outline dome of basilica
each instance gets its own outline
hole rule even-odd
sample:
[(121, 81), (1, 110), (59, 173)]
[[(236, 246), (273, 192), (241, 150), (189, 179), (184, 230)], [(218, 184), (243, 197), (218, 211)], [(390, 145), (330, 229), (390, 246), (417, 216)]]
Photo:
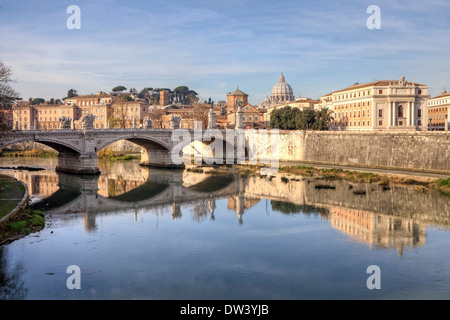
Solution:
[(282, 72), (280, 77), (279, 82), (274, 85), (272, 90), (270, 99), (271, 103), (282, 103), (288, 101), (294, 101), (295, 99), (292, 88), (291, 87), (285, 80), (285, 79)]

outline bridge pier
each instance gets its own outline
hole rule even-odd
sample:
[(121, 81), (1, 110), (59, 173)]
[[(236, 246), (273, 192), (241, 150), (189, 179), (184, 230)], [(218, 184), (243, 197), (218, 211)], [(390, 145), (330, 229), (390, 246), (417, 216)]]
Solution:
[(56, 167), (57, 172), (58, 171), (79, 174), (91, 175), (95, 175), (100, 173), (97, 162), (98, 160), (98, 156), (95, 152), (90, 152), (82, 154), (68, 153), (60, 152), (58, 155), (58, 163)]
[(177, 164), (173, 163), (170, 150), (168, 150), (157, 148), (143, 148), (141, 151), (141, 156), (140, 165), (145, 166), (165, 168), (179, 168), (181, 169), (185, 167), (184, 164)]

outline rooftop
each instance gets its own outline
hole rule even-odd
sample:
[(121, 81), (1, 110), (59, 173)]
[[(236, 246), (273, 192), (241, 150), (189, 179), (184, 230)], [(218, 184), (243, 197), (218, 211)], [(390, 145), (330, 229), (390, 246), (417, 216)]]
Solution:
[[(353, 90), (365, 88), (370, 87), (384, 86), (395, 85), (399, 85), (401, 80), (379, 80), (377, 81), (370, 82), (368, 83), (360, 84), (357, 82), (351, 86), (347, 87), (347, 88), (335, 91), (330, 93), (326, 95), (323, 97), (338, 93)], [(425, 86), (427, 85), (407, 81), (403, 82), (407, 85), (420, 86)]]
[(239, 91), (239, 87), (237, 85), (237, 89), (231, 93), (226, 94), (229, 95), (235, 95), (233, 96), (238, 95), (245, 95), (249, 96), (248, 95), (240, 90)]

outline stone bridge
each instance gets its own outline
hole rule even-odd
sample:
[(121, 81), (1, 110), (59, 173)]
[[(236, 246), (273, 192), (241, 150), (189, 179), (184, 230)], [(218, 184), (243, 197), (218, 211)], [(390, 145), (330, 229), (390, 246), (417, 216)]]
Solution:
[[(58, 152), (58, 164), (56, 170), (66, 172), (81, 174), (99, 174), (97, 162), (98, 158), (97, 152), (118, 140), (126, 140), (141, 146), (141, 165), (169, 168), (183, 168), (188, 156), (189, 163), (201, 163), (210, 158), (210, 163), (226, 163), (236, 163), (236, 159), (245, 159), (245, 155), (249, 153), (249, 132), (240, 129), (234, 130), (220, 130), (216, 129), (200, 130), (176, 129), (178, 130), (149, 128), (147, 129), (134, 128), (130, 129), (119, 129), (85, 130), (64, 129), (49, 131), (43, 131), (37, 130), (4, 132), (0, 133), (0, 150), (9, 145), (29, 141), (41, 143), (54, 149)], [(223, 151), (216, 156), (215, 152), (219, 146)], [(242, 148), (235, 148), (241, 144)]]

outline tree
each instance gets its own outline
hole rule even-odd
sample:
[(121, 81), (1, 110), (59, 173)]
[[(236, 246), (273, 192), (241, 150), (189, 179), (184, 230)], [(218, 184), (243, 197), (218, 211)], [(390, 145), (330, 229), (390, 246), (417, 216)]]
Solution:
[(328, 109), (317, 110), (317, 111), (310, 109), (306, 109), (302, 111), (299, 108), (286, 106), (282, 108), (274, 110), (271, 115), (270, 124), (272, 128), (276, 128), (284, 130), (328, 130), (329, 124), (332, 119), (331, 115), (332, 111)]
[(308, 130), (313, 129), (314, 124), (316, 120), (315, 114), (314, 110), (310, 109), (305, 109), (307, 110), (301, 111), (296, 120), (296, 129), (299, 130)]
[(315, 116), (316, 120), (313, 126), (313, 130), (328, 130), (330, 124), (333, 119), (332, 115), (333, 111), (327, 108), (322, 108), (324, 109), (315, 111)]
[(174, 94), (181, 103), (186, 105), (189, 104), (193, 104), (198, 103), (199, 99), (197, 96), (198, 95), (195, 91), (191, 90), (186, 86), (179, 86), (174, 89)]
[(77, 90), (73, 89), (69, 89), (67, 94), (67, 98), (70, 98), (78, 96), (78, 94)]
[(190, 89), (187, 95), (187, 104), (193, 104), (198, 103), (199, 99), (197, 96), (198, 95), (195, 91), (191, 90)]
[(7, 66), (0, 60), (0, 131), (12, 130), (12, 113), (13, 105), (16, 100), (20, 100), (19, 94), (11, 87), (11, 83), (16, 82), (11, 78), (12, 74), (11, 67)]
[(117, 86), (113, 88), (112, 91), (115, 92), (121, 92), (127, 90), (127, 88), (123, 86)]
[(153, 88), (149, 87), (146, 87), (140, 91), (138, 95), (138, 98), (145, 99), (145, 100), (149, 100), (149, 99), (151, 95), (152, 90), (153, 92)]
[(11, 78), (12, 74), (11, 67), (7, 66), (0, 60), (0, 109), (7, 110), (11, 110), (14, 101), (19, 100), (19, 94), (11, 87), (10, 83), (16, 82)]
[(30, 98), (29, 101), (31, 105), (38, 105), (45, 102), (45, 99), (41, 98)]
[(200, 121), (202, 124), (202, 128), (206, 129), (208, 126), (208, 116), (210, 111), (210, 107), (212, 107), (208, 104), (204, 104), (196, 103), (193, 106), (192, 120), (195, 121)]
[(282, 108), (274, 110), (271, 115), (270, 123), (272, 128), (276, 128), (284, 130), (293, 130), (298, 129), (299, 118), (301, 117), (300, 113), (301, 111), (297, 108), (292, 108), (287, 106)]

